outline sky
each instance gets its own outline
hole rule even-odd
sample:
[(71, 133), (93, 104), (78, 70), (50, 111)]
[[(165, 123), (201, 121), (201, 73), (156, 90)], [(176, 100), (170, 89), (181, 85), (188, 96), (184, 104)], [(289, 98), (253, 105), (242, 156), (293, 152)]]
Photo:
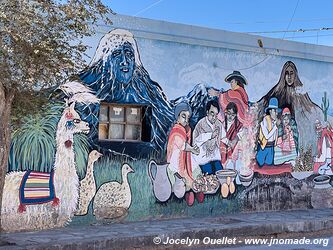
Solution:
[[(104, 1), (113, 11), (120, 14), (191, 25), (225, 30), (237, 32), (266, 32), (279, 31), (275, 33), (258, 33), (258, 35), (315, 44), (333, 46), (333, 0), (328, 0), (234, 0), (230, 1), (222, 0), (120, 0)], [(306, 30), (303, 32), (295, 32), (295, 30)], [(313, 29), (314, 31), (305, 31), (309, 29)], [(327, 30), (321, 28), (332, 28)]]

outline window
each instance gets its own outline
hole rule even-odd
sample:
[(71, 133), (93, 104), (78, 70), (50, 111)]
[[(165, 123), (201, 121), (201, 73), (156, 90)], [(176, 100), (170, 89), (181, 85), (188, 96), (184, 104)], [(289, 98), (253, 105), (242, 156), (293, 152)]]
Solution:
[(110, 104), (101, 104), (100, 108), (99, 123), (99, 140), (118, 140), (141, 141), (143, 138), (143, 120), (146, 107), (143, 106)]

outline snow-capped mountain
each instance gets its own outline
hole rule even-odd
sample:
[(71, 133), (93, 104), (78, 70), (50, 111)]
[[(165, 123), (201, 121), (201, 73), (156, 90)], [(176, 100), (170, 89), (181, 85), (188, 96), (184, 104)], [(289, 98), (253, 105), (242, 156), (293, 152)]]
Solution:
[(189, 103), (191, 107), (192, 111), (192, 115), (190, 121), (190, 126), (193, 128), (200, 119), (206, 115), (206, 105), (209, 100), (214, 99), (208, 95), (208, 91), (211, 87), (206, 85), (202, 83), (195, 85), (193, 89), (185, 96), (178, 97), (170, 102), (175, 106), (179, 103), (184, 101)]

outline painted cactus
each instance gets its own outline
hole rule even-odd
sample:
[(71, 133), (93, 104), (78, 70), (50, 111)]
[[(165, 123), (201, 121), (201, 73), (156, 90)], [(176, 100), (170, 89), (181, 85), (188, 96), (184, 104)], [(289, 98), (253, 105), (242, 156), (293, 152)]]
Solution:
[(321, 108), (324, 115), (324, 121), (327, 122), (327, 116), (329, 105), (329, 100), (327, 98), (327, 92), (324, 92), (324, 97), (322, 97), (322, 99)]

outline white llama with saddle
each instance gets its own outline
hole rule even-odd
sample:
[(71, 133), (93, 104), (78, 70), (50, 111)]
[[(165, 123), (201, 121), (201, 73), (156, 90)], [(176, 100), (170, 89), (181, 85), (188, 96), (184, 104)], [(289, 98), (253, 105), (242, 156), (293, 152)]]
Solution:
[(74, 110), (75, 102), (65, 108), (57, 126), (56, 137), (56, 153), (52, 173), (44, 173), (28, 171), (16, 172), (11, 172), (6, 175), (2, 201), (1, 216), (2, 228), (6, 231), (37, 230), (64, 226), (73, 216), (77, 206), (78, 196), (79, 179), (77, 174), (73, 146), (73, 135), (77, 133), (89, 133), (89, 124), (81, 120), (80, 115)]

